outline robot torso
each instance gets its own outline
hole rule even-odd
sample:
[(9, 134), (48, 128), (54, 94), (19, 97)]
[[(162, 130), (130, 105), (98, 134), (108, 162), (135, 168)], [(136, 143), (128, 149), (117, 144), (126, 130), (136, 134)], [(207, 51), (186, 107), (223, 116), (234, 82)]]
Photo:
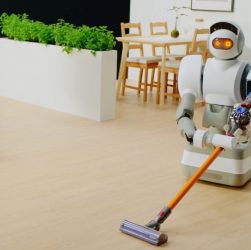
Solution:
[(202, 92), (206, 103), (211, 104), (222, 105), (227, 106), (231, 106), (244, 100), (247, 94), (247, 84), (246, 79), (248, 72), (249, 66), (246, 62), (242, 62), (236, 59), (227, 61), (220, 60), (213, 58), (209, 58), (204, 68), (202, 86)]

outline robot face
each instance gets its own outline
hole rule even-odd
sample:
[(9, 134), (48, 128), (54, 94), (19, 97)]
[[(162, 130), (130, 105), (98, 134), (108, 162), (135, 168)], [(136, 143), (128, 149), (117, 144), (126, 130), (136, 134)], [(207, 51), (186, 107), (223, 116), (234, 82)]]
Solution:
[(233, 41), (231, 39), (227, 38), (215, 38), (212, 42), (213, 47), (216, 49), (220, 49), (227, 50), (232, 48), (233, 46)]
[(210, 34), (208, 44), (209, 50), (211, 54), (215, 57), (219, 59), (226, 60), (232, 59), (238, 57), (242, 52), (244, 44), (244, 36), (242, 32), (238, 26), (234, 25), (231, 23), (224, 22), (220, 22), (211, 26), (210, 30)]

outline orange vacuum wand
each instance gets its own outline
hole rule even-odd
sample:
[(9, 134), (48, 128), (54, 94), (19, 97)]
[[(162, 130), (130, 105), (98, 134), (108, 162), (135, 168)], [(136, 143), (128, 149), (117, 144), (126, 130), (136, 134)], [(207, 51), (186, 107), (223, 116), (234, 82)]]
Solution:
[(168, 238), (166, 235), (158, 231), (160, 227), (160, 224), (162, 224), (170, 214), (171, 212), (179, 202), (196, 182), (197, 182), (200, 177), (223, 150), (223, 147), (216, 147), (212, 153), (202, 165), (194, 174), (184, 185), (181, 189), (176, 195), (168, 204), (168, 205), (164, 207), (154, 219), (150, 221), (147, 225), (143, 226), (133, 223), (127, 220), (123, 221), (120, 227), (120, 229), (122, 232), (140, 239), (152, 244), (156, 245), (160, 245), (166, 242)]
[(215, 149), (205, 162), (203, 164), (195, 173), (185, 184), (182, 188), (177, 194), (169, 203), (167, 206), (168, 208), (172, 210), (179, 202), (190, 189), (198, 180), (200, 177), (207, 169), (211, 164), (223, 150), (223, 148), (221, 147), (216, 147)]

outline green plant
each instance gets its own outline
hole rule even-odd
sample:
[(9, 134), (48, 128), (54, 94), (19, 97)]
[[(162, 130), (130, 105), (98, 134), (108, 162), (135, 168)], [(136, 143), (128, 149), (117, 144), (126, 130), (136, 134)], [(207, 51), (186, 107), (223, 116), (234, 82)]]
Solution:
[(9, 15), (4, 12), (0, 17), (0, 25), (1, 33), (7, 37), (13, 39), (23, 41), (28, 41), (37, 42), (45, 44), (53, 44), (63, 46), (63, 51), (69, 53), (75, 48), (79, 50), (82, 49), (89, 49), (94, 54), (98, 51), (104, 51), (113, 49), (116, 43), (115, 38), (112, 31), (107, 30), (106, 26), (95, 27), (91, 27), (84, 25), (76, 28), (73, 24), (68, 23), (61, 19), (59, 19), (57, 23), (49, 25), (42, 22), (30, 20), (27, 14), (18, 14), (20, 15), (13, 14)]

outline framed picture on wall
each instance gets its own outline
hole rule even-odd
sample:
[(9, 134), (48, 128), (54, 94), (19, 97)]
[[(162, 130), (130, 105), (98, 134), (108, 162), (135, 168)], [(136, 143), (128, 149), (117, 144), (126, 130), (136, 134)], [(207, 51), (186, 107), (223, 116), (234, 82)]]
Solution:
[(233, 10), (233, 1), (235, 0), (191, 0), (191, 9), (194, 10), (211, 11), (215, 11), (232, 12)]

